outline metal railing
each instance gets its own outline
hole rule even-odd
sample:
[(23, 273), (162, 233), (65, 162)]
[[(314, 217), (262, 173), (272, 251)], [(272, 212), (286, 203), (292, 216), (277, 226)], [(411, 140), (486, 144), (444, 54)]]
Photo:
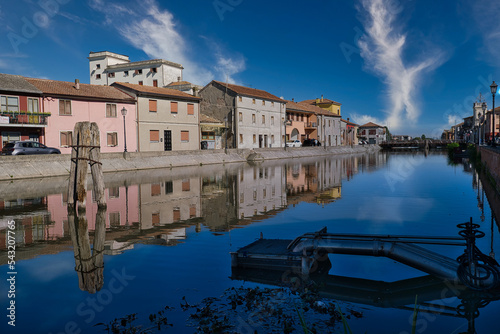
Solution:
[(0, 124), (21, 124), (42, 125), (47, 125), (49, 114), (36, 113), (16, 112), (8, 112), (2, 111), (0, 113), (0, 117), (8, 117), (8, 122), (0, 122)]

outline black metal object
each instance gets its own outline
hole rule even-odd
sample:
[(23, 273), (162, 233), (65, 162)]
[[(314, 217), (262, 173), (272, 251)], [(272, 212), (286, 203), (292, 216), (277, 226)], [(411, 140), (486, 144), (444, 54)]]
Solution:
[(485, 236), (484, 232), (477, 230), (481, 226), (472, 223), (472, 218), (470, 218), (470, 222), (459, 224), (456, 226), (462, 229), (459, 233), (466, 241), (466, 249), (463, 254), (458, 257), (459, 266), (457, 272), (459, 278), (462, 284), (473, 290), (489, 290), (498, 287), (500, 283), (500, 268), (498, 262), (494, 259), (482, 253), (475, 244), (476, 238), (481, 238)]

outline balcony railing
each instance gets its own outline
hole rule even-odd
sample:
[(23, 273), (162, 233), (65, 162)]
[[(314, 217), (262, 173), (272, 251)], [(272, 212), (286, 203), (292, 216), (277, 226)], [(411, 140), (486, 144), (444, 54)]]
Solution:
[(0, 125), (5, 124), (19, 124), (42, 125), (47, 125), (48, 118), (50, 115), (50, 113), (39, 113), (17, 112), (10, 112), (0, 111)]
[(306, 123), (305, 127), (308, 128), (317, 128), (317, 123), (315, 122), (309, 122), (307, 123)]

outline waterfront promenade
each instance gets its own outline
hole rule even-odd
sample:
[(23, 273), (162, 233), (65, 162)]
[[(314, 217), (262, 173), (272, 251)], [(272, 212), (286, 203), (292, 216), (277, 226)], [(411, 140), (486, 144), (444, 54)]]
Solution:
[[(350, 147), (346, 146), (328, 147), (314, 147), (292, 148), (272, 148), (248, 150), (234, 149), (229, 149), (226, 154), (224, 150), (179, 151), (159, 152), (100, 153), (104, 173), (165, 168), (173, 168), (191, 166), (198, 166), (218, 164), (240, 163), (250, 160), (257, 160), (290, 159), (308, 157), (373, 152), (380, 150), (378, 145), (358, 145)], [(0, 156), (0, 181), (61, 176), (69, 176), (71, 158), (69, 154), (61, 155), (41, 155), (19, 156)]]

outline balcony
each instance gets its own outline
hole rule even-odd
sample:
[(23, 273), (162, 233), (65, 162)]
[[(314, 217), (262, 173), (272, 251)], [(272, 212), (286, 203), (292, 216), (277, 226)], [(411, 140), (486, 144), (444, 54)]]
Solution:
[(317, 123), (315, 122), (309, 122), (305, 124), (305, 128), (317, 128)]
[(14, 125), (35, 125), (46, 126), (50, 113), (40, 113), (18, 112), (10, 112), (0, 111), (0, 126), (7, 125), (7, 124)]

